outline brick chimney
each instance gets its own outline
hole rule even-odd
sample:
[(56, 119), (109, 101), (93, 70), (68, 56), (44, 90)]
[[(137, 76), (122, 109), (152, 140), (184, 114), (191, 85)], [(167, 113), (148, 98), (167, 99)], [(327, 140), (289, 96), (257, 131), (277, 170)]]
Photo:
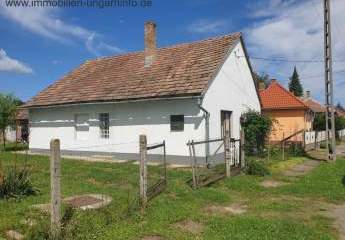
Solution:
[(310, 99), (311, 97), (311, 91), (307, 90), (305, 93), (304, 98), (306, 99)]
[(265, 90), (266, 88), (265, 82), (263, 81), (259, 81), (259, 90), (262, 91), (260, 90)]
[(150, 67), (152, 64), (155, 58), (156, 48), (156, 25), (154, 22), (148, 21), (149, 22), (145, 22), (145, 30), (144, 28), (145, 34), (145, 59), (144, 63), (145, 67)]

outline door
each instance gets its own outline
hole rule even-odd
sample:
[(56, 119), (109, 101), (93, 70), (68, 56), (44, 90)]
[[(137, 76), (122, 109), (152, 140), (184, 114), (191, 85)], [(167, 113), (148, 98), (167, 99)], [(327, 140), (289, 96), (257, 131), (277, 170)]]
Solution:
[(221, 114), (221, 137), (223, 137), (227, 134), (226, 133), (231, 137), (231, 116), (232, 112), (230, 111), (223, 111), (222, 109)]

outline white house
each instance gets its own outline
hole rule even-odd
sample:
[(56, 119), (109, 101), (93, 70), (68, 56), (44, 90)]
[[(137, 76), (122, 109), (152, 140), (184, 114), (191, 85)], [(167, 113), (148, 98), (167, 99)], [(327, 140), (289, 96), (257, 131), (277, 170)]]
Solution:
[(260, 111), (260, 104), (251, 68), (241, 33), (236, 33), (195, 42), (160, 48), (156, 48), (156, 25), (148, 21), (145, 25), (145, 50), (122, 55), (95, 59), (87, 61), (41, 92), (25, 104), (29, 110), (30, 132), (30, 151), (48, 151), (51, 138), (60, 138), (62, 151), (84, 153), (110, 153), (119, 158), (137, 158), (139, 134), (147, 134), (148, 144), (166, 140), (168, 160), (185, 160), (188, 154), (187, 141), (191, 139), (220, 138), (225, 128), (229, 128), (232, 137), (239, 138), (241, 114), (249, 109)]

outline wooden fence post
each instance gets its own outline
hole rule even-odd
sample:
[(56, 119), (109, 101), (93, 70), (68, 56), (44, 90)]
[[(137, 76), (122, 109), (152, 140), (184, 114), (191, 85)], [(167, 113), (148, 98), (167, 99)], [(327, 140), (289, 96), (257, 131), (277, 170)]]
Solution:
[(143, 207), (145, 207), (147, 203), (147, 164), (146, 166), (147, 160), (147, 140), (146, 135), (140, 135), (139, 139), (140, 149), (140, 161), (139, 165), (140, 179), (140, 202)]
[(285, 159), (285, 138), (284, 134), (285, 135), (283, 131), (283, 136), (282, 149), (282, 157), (284, 161)]
[(54, 239), (58, 238), (61, 232), (61, 193), (60, 182), (61, 178), (60, 149), (60, 143), (59, 139), (52, 139), (50, 143), (50, 161), (51, 183), (51, 232)]
[(241, 129), (240, 138), (240, 154), (241, 168), (244, 168), (246, 164), (245, 163), (245, 134), (243, 126)]
[(231, 164), (230, 147), (230, 133), (229, 131), (225, 131), (224, 142), (224, 150), (225, 156), (226, 172), (226, 177), (230, 177), (231, 173)]

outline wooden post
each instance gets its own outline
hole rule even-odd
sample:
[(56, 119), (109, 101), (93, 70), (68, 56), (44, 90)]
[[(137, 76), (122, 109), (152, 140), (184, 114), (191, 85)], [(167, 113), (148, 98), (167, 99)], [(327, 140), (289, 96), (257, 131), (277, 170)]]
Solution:
[(61, 178), (60, 155), (60, 143), (59, 139), (52, 139), (50, 143), (50, 161), (51, 183), (51, 232), (54, 239), (58, 238), (61, 232), (61, 193), (60, 182)]
[(285, 135), (283, 131), (283, 135), (282, 150), (282, 157), (284, 161), (285, 159)]
[(241, 129), (240, 138), (240, 154), (241, 168), (244, 168), (246, 166), (245, 161), (245, 134), (243, 126)]
[(224, 142), (224, 149), (225, 157), (226, 173), (226, 177), (230, 177), (231, 173), (231, 165), (230, 148), (230, 133), (229, 131), (225, 131)]
[(140, 147), (140, 161), (139, 165), (140, 179), (140, 202), (143, 207), (145, 207), (147, 203), (147, 164), (146, 166), (147, 158), (147, 140), (146, 135), (140, 135), (139, 139)]

